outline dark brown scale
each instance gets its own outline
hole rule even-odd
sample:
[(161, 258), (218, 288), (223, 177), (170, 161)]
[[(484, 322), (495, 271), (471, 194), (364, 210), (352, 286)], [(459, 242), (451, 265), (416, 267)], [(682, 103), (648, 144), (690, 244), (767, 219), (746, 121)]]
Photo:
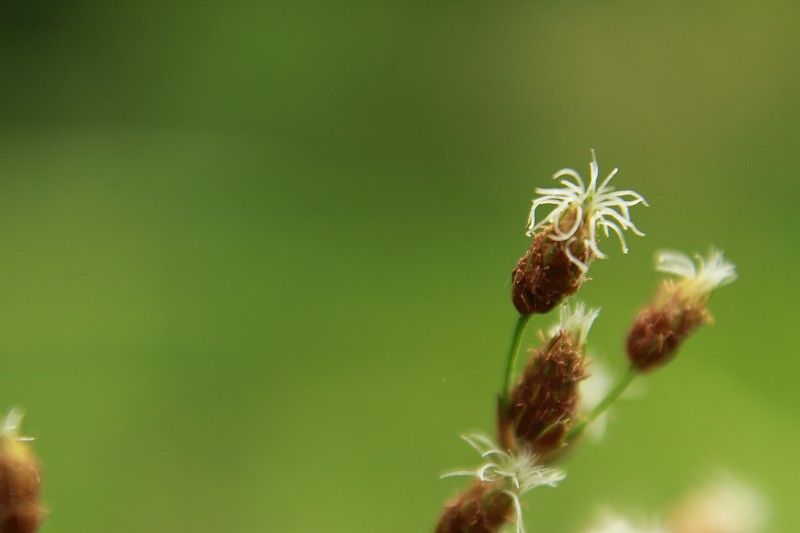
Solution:
[(579, 382), (588, 377), (582, 352), (575, 349), (569, 336), (561, 332), (533, 356), (512, 393), (507, 417), (515, 427), (516, 438), (527, 445), (534, 453), (544, 457), (561, 448), (565, 434), (574, 422), (579, 402)]
[(641, 372), (646, 372), (654, 369), (671, 360), (676, 354), (679, 347), (688, 336), (710, 319), (706, 310), (701, 306), (672, 302), (660, 309), (646, 308), (638, 314), (629, 333), (626, 344), (627, 355), (631, 365)]
[[(565, 250), (565, 243), (550, 239), (551, 230), (545, 230), (535, 235), (530, 248), (520, 260), (512, 272), (512, 301), (520, 314), (525, 315), (536, 313), (542, 314), (550, 311), (566, 296), (572, 295), (580, 288), (584, 281), (583, 273), (570, 259)], [(576, 257), (585, 263), (589, 262), (589, 254), (582, 245), (573, 244), (571, 250)]]
[(0, 533), (36, 533), (42, 518), (43, 512), (39, 504), (40, 481), (41, 469), (37, 460), (27, 451), (21, 452), (18, 446), (27, 446), (27, 444), (3, 442), (0, 446)]
[(512, 497), (502, 491), (502, 484), (495, 482), (485, 482), (475, 479), (467, 490), (447, 505), (438, 522), (435, 533), (498, 533), (512, 518), (513, 503)]

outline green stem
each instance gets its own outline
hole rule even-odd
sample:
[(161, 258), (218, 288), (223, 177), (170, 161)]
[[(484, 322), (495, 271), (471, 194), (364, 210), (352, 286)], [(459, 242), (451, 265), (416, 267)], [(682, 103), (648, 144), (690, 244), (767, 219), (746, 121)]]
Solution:
[(515, 328), (509, 352), (507, 358), (501, 397), (504, 408), (509, 406), (509, 395), (513, 382), (513, 376), (517, 358), (524, 334), (525, 329), (532, 315), (519, 315)]
[(572, 441), (579, 437), (585, 430), (587, 426), (606, 410), (619, 397), (638, 374), (638, 371), (631, 366), (626, 373), (620, 380), (607, 394), (599, 404), (583, 419), (570, 429), (566, 436), (566, 441)]

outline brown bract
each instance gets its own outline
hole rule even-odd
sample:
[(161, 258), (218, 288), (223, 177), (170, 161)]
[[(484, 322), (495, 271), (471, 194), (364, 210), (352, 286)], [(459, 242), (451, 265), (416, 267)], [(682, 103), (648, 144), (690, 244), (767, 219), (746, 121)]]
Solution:
[(18, 441), (3, 435), (0, 439), (0, 533), (34, 533), (38, 528), (44, 513), (39, 504), (39, 499), (41, 476), (41, 466), (31, 451), (27, 443)]
[[(552, 230), (548, 229), (535, 235), (530, 248), (520, 260), (512, 272), (512, 300), (519, 313), (525, 315), (536, 313), (544, 314), (550, 311), (566, 296), (574, 294), (585, 281), (583, 272), (570, 258), (566, 251), (567, 244), (562, 241), (555, 241), (550, 238)], [(584, 245), (575, 243), (571, 251), (576, 258), (585, 263), (589, 262), (589, 254)]]
[(651, 306), (641, 311), (635, 319), (627, 338), (626, 349), (628, 358), (632, 366), (642, 373), (652, 370), (671, 360), (684, 340), (701, 326), (711, 320), (709, 313), (701, 303), (683, 301), (676, 297), (662, 306)]
[(514, 432), (518, 441), (525, 443), (531, 451), (546, 460), (548, 454), (555, 452), (562, 446), (565, 434), (574, 422), (579, 402), (579, 383), (587, 377), (585, 361), (581, 349), (575, 347), (570, 336), (561, 331), (533, 356), (512, 393), (506, 417), (514, 427)]
[(511, 519), (513, 504), (512, 498), (507, 494), (503, 492), (503, 485), (501, 481), (487, 482), (475, 479), (467, 490), (447, 505), (439, 520), (435, 533), (497, 533)]

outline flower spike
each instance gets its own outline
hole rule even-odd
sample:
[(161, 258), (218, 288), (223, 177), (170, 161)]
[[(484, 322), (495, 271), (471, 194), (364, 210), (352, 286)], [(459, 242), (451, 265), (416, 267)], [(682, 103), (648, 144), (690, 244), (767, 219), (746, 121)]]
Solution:
[[(599, 168), (593, 149), (588, 186), (577, 171), (567, 168), (559, 170), (552, 178), (559, 180), (563, 188), (537, 188), (528, 219), (528, 235), (534, 237), (530, 249), (519, 261), (512, 273), (512, 300), (520, 314), (546, 313), (552, 309), (566, 296), (574, 294), (582, 285), (592, 260), (607, 257), (598, 246), (598, 230), (608, 237), (612, 232), (619, 238), (623, 252), (629, 251), (623, 233), (628, 230), (639, 236), (644, 235), (631, 220), (630, 207), (640, 204), (647, 206), (647, 202), (639, 193), (629, 190), (616, 191), (609, 183), (619, 169), (614, 169), (598, 186)], [(551, 209), (544, 218), (538, 219), (537, 210), (543, 207)]]
[(694, 261), (685, 253), (667, 250), (656, 253), (656, 270), (676, 276), (678, 280), (670, 279), (663, 282), (650, 304), (638, 314), (629, 333), (626, 346), (628, 357), (633, 367), (642, 372), (658, 367), (672, 358), (683, 341), (700, 327), (713, 319), (705, 306), (711, 294), (716, 288), (732, 283), (736, 278), (735, 266), (724, 259), (722, 252), (712, 249), (706, 258), (696, 255)]
[(586, 338), (593, 322), (599, 314), (599, 310), (586, 308), (583, 303), (562, 306), (558, 323), (550, 329), (549, 336), (538, 350), (533, 351), (527, 365), (510, 394), (508, 405), (498, 405), (497, 435), (498, 441), (504, 449), (515, 449), (520, 446), (527, 447), (547, 462), (564, 451), (567, 444), (565, 437), (575, 423), (580, 404), (580, 383), (588, 377), (585, 353)]

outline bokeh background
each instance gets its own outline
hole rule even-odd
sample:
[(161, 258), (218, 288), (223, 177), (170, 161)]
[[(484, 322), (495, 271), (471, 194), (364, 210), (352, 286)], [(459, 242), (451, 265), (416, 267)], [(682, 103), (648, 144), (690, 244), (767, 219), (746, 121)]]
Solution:
[[(457, 436), (467, 430), (492, 430), (493, 401), (515, 317), (507, 283), (510, 270), (528, 245), (523, 230), (534, 189), (565, 165), (588, 174), (589, 150), (596, 147), (602, 174), (620, 166), (616, 184), (645, 194), (652, 206), (633, 210), (647, 238), (630, 237), (627, 257), (609, 240), (609, 260), (595, 263), (581, 298), (604, 309), (589, 339), (596, 359), (620, 372), (624, 329), (656, 285), (651, 256), (661, 246), (701, 252), (718, 245), (739, 266), (740, 280), (716, 294), (710, 305), (717, 322), (691, 339), (675, 363), (642, 381), (640, 397), (615, 408), (605, 440), (585, 447), (565, 464), (570, 477), (556, 490), (540, 490), (526, 498), (529, 531), (580, 532), (600, 504), (653, 516), (720, 468), (761, 488), (773, 506), (772, 531), (797, 531), (798, 416), (797, 291), (800, 4), (791, 0), (755, 2), (318, 2), (134, 2), (3, 0), (0, 14), (0, 406), (26, 408), (25, 428), (46, 466), (45, 498), (51, 512), (43, 532), (430, 532), (442, 505), (465, 481), (437, 479), (446, 470), (473, 465), (478, 458)], [(550, 317), (535, 320), (526, 340), (531, 346)]]

